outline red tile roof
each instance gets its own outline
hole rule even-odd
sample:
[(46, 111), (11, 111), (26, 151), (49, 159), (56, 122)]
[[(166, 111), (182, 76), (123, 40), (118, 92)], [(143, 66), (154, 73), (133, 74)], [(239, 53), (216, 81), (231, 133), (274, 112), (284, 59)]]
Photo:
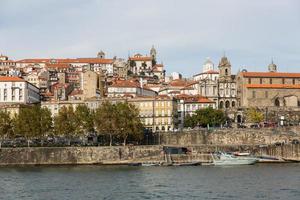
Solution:
[(184, 87), (194, 83), (194, 81), (190, 81), (179, 79), (174, 79), (176, 80), (172, 80), (169, 84), (169, 86), (176, 87)]
[(25, 80), (21, 78), (17, 77), (12, 77), (4, 76), (0, 76), (0, 82), (25, 82)]
[(68, 64), (75, 63), (82, 63), (99, 64), (111, 64), (113, 63), (113, 59), (109, 59), (95, 58), (82, 58), (68, 59), (70, 58), (62, 59), (50, 59), (46, 58), (48, 59), (25, 59), (17, 61), (15, 62), (20, 63), (51, 63), (52, 60), (56, 62), (57, 63), (70, 63)]
[(300, 84), (293, 85), (291, 84), (246, 84), (245, 87), (250, 88), (262, 88), (283, 89), (300, 89)]
[(293, 78), (300, 78), (300, 73), (292, 73), (276, 72), (241, 72), (242, 76), (247, 77), (279, 77), (286, 78), (284, 77)]
[(181, 94), (176, 96), (177, 99), (182, 99), (186, 101), (184, 102), (191, 103), (216, 103), (212, 101), (205, 97), (197, 95), (189, 95), (185, 94)]
[(153, 58), (152, 57), (144, 56), (137, 56), (133, 57), (129, 57), (129, 60), (136, 61), (152, 61)]
[(69, 64), (65, 63), (57, 63), (53, 64), (47, 63), (46, 66), (48, 68), (68, 68), (71, 66)]

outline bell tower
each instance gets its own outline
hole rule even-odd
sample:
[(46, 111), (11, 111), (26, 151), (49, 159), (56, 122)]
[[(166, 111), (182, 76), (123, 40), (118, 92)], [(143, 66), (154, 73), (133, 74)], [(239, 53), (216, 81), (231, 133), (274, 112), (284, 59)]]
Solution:
[(219, 77), (223, 79), (230, 79), (231, 77), (231, 65), (227, 57), (224, 55), (221, 59), (219, 63), (219, 67), (218, 65), (219, 71)]
[(152, 45), (152, 47), (150, 51), (150, 54), (153, 59), (156, 60), (157, 52), (155, 48), (154, 49), (154, 45)]

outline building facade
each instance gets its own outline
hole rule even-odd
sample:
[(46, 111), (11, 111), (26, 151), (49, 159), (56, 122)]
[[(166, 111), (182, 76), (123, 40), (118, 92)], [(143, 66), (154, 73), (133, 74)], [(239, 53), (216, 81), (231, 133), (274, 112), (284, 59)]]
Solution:
[(40, 97), (39, 88), (38, 88), (34, 85), (28, 82), (21, 78), (17, 77), (5, 77), (1, 76), (0, 79), (0, 103), (3, 104), (30, 104), (39, 103), (40, 101)]

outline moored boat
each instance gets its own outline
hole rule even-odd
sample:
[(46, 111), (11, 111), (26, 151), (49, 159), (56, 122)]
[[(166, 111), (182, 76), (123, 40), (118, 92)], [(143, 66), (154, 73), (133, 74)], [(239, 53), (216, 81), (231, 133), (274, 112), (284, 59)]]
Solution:
[(258, 160), (257, 158), (245, 156), (241, 157), (226, 153), (222, 152), (218, 152), (220, 153), (212, 154), (213, 164), (217, 166), (234, 165), (250, 165), (255, 164)]

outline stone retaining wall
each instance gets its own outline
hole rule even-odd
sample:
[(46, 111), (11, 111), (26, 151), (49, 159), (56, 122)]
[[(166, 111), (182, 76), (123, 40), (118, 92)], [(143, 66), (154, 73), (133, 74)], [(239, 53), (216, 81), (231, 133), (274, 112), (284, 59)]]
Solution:
[(300, 141), (300, 132), (297, 128), (291, 129), (268, 129), (219, 129), (212, 131), (202, 130), (185, 132), (167, 133), (160, 133), (160, 144), (167, 145), (199, 145), (203, 144), (220, 145), (239, 145), (243, 144), (250, 145), (270, 144), (283, 143), (291, 143), (295, 139)]

